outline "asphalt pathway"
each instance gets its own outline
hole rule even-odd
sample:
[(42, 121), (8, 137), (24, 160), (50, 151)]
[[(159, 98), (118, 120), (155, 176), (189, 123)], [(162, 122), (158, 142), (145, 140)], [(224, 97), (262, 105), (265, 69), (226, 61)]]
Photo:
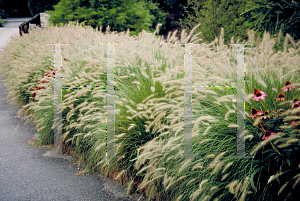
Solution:
[[(21, 201), (25, 200), (54, 201), (81, 201), (85, 200), (114, 201), (138, 200), (137, 196), (127, 196), (122, 185), (102, 175), (92, 174), (77, 176), (74, 175), (83, 169), (73, 164), (71, 160), (67, 160), (64, 158), (46, 157), (45, 153), (50, 150), (29, 145), (29, 140), (31, 140), (36, 131), (34, 123), (30, 122), (24, 126), (25, 121), (21, 121), (22, 117), (17, 117), (17, 112), (20, 108), (9, 103), (7, 97), (8, 93), (7, 89), (3, 84), (3, 78), (0, 73), (0, 168), (0, 201)], [(20, 18), (18, 19), (9, 19), (9, 22), (4, 27), (0, 27), (0, 55), (1, 53), (1, 48), (7, 44), (11, 36), (19, 37), (17, 26), (29, 18)], [(144, 197), (142, 200), (146, 200)]]

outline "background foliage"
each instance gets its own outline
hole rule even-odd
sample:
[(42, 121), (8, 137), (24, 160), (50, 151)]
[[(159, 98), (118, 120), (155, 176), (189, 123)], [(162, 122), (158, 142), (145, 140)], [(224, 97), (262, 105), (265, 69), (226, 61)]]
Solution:
[(51, 16), (49, 20), (55, 24), (66, 23), (70, 21), (77, 21), (86, 25), (89, 25), (95, 28), (99, 26), (107, 27), (108, 25), (112, 28), (109, 30), (121, 32), (125, 31), (129, 28), (135, 34), (141, 32), (143, 28), (144, 30), (153, 32), (154, 28), (157, 23), (162, 23), (162, 20), (166, 14), (158, 8), (157, 4), (150, 2), (133, 0), (125, 1), (124, 0), (120, 1), (112, 0), (114, 1), (102, 0), (88, 0), (84, 1), (78, 0), (73, 1), (69, 0), (62, 0), (55, 6), (55, 11), (48, 12)]
[[(256, 36), (261, 41), (264, 31), (268, 31), (272, 37), (279, 37), (282, 39), (288, 32), (296, 40), (300, 38), (299, 29), (300, 31), (299, 24), (300, 20), (299, 19), (300, 12), (299, 11), (299, 1), (289, 1), (267, 0), (262, 1), (252, 0), (231, 1), (223, 0), (188, 0), (187, 6), (184, 6), (185, 13), (183, 18), (179, 20), (183, 28), (188, 31), (197, 24), (201, 22), (201, 26), (194, 32), (200, 33), (200, 38), (203, 38), (203, 42), (211, 42), (220, 35), (221, 27), (223, 27), (225, 32), (224, 44), (229, 44), (231, 38), (240, 39), (240, 42), (248, 38), (247, 35), (248, 30), (254, 30)], [(280, 43), (280, 47), (275, 45), (274, 49), (277, 50), (282, 49), (282, 43)], [(280, 29), (282, 29), (281, 36), (279, 36)], [(256, 46), (256, 39), (254, 44)]]
[(43, 12), (47, 10), (54, 10), (53, 4), (54, 5), (55, 5), (61, 0), (28, 0), (28, 7), (32, 16), (34, 16), (39, 13)]
[(1, 18), (14, 17), (29, 17), (30, 15), (30, 13), (27, 4), (28, 4), (28, 0), (0, 0), (0, 16)]
[[(239, 13), (243, 11), (246, 5), (246, 1), (243, 0), (241, 1), (211, 0), (207, 1), (203, 0), (189, 0), (188, 3), (189, 7), (185, 7), (186, 18), (180, 21), (181, 25), (186, 29), (189, 30), (197, 24), (201, 23), (201, 26), (197, 29), (196, 33), (201, 32), (200, 39), (202, 36), (204, 42), (210, 42), (220, 35), (220, 28), (223, 27), (225, 32), (225, 38), (224, 39), (226, 44), (228, 43), (232, 36), (238, 36), (239, 40), (245, 39), (247, 35), (247, 31), (250, 27), (249, 22), (245, 22), (245, 18), (239, 16)], [(191, 9), (193, 10), (191, 13)]]
[(258, 0), (247, 1), (247, 7), (245, 13), (248, 13), (255, 22), (252, 28), (257, 31), (261, 31), (268, 30), (271, 35), (278, 34), (280, 29), (282, 29), (284, 35), (288, 32), (295, 40), (300, 38), (300, 0), (293, 1), (295, 0), (262, 0), (264, 1)]
[(2, 17), (2, 19), (7, 17), (6, 12), (7, 8), (6, 7), (6, 3), (5, 5), (6, 2), (2, 0), (0, 0), (0, 20)]

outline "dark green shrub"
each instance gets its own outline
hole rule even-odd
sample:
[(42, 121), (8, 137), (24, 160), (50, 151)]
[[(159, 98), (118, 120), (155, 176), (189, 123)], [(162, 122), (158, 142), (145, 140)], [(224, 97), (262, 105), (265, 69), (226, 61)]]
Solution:
[(61, 0), (28, 0), (28, 7), (32, 16), (36, 16), (35, 15), (43, 12), (47, 10), (54, 10), (53, 5), (55, 5)]
[(61, 0), (58, 4), (54, 6), (55, 10), (47, 12), (50, 16), (49, 21), (54, 24), (62, 24), (67, 23), (70, 21), (77, 21), (86, 25), (90, 25), (94, 28), (98, 27), (102, 25), (103, 27), (103, 32), (109, 24), (111, 31), (116, 31), (121, 32), (125, 31), (129, 28), (132, 33), (136, 34), (144, 30), (153, 32), (155, 27), (156, 23), (163, 23), (163, 19), (166, 14), (161, 11), (156, 4), (151, 2), (132, 0), (123, 1), (109, 0), (77, 0), (73, 1), (69, 0)]
[(1, 19), (1, 16), (0, 18), (0, 27), (2, 27), (4, 23), (5, 24), (7, 21), (6, 19)]
[(0, 0), (0, 24), (4, 22), (1, 22), (1, 18), (4, 19), (8, 18), (7, 17), (7, 6), (8, 8), (7, 4), (8, 4), (7, 0)]

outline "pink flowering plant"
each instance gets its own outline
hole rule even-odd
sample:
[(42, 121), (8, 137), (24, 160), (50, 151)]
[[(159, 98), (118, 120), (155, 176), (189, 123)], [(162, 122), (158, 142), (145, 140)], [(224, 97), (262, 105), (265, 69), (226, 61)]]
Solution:
[(260, 162), (262, 167), (251, 175), (254, 187), (257, 185), (261, 188), (253, 188), (256, 190), (256, 195), (261, 195), (260, 199), (265, 199), (265, 192), (267, 191), (268, 197), (279, 200), (292, 200), (300, 193), (295, 189), (299, 189), (300, 175), (299, 141), (300, 131), (300, 100), (299, 93), (297, 93), (297, 86), (293, 85), (290, 81), (286, 81), (284, 85), (280, 89), (280, 93), (274, 98), (270, 97), (267, 92), (254, 88), (253, 98), (251, 102), (251, 107), (247, 109), (250, 111), (249, 119), (255, 127), (248, 129), (251, 133), (256, 134), (254, 137), (258, 144), (249, 155), (253, 155), (253, 161)]
[[(45, 73), (43, 78), (42, 78), (37, 82), (38, 84), (35, 88), (34, 90), (36, 91), (32, 93), (32, 100), (35, 101), (36, 93), (37, 90), (44, 89), (45, 87), (43, 84), (46, 83), (50, 82), (46, 79), (50, 78), (54, 78), (55, 74), (59, 71), (57, 70), (51, 69), (50, 71), (46, 72)], [(49, 86), (46, 87), (47, 88), (49, 88)]]
[[(299, 127), (300, 123), (296, 121), (299, 107), (300, 103), (300, 97), (294, 97), (291, 102), (288, 99), (288, 92), (296, 88), (296, 86), (292, 86), (290, 81), (286, 81), (285, 85), (279, 89), (287, 94), (279, 93), (277, 97), (273, 99), (275, 109), (271, 112), (271, 109), (267, 107), (266, 101), (264, 101), (267, 96), (266, 93), (255, 88), (254, 89), (254, 95), (253, 100), (261, 102), (262, 108), (264, 109), (260, 110), (253, 108), (251, 110), (251, 114), (249, 117), (252, 119), (256, 118), (255, 124), (258, 129), (259, 136), (262, 136), (262, 140), (267, 139), (279, 132), (283, 132), (282, 127), (281, 129), (282, 124), (287, 125), (292, 125), (297, 128)], [(284, 123), (284, 117), (290, 116), (291, 112), (295, 118), (288, 118), (294, 120), (286, 121)], [(278, 108), (277, 104), (278, 105), (283, 106), (280, 108)]]

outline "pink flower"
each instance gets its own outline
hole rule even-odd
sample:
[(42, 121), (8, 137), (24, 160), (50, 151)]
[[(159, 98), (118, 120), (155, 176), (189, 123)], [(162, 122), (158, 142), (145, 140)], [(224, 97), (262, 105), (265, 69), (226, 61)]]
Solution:
[(275, 100), (278, 101), (284, 101), (285, 95), (283, 93), (279, 93), (278, 96), (279, 97)]
[(260, 91), (255, 88), (254, 91), (254, 96), (253, 100), (256, 101), (261, 100), (259, 99), (264, 99), (265, 96), (267, 96), (265, 92), (261, 91)]
[(290, 81), (286, 81), (285, 84), (285, 86), (281, 88), (280, 89), (284, 91), (291, 90), (295, 88), (297, 87), (295, 86), (285, 87), (292, 84), (291, 83)]
[(300, 106), (300, 102), (298, 101), (292, 103), (292, 108), (298, 108)]
[(40, 79), (40, 81), (38, 81), (38, 83), (39, 85), (44, 83), (49, 82), (43, 79), (47, 77), (46, 75), (45, 77)]
[(262, 111), (258, 111), (257, 109), (253, 108), (251, 110), (251, 115), (249, 117), (253, 119), (254, 117), (258, 115), (259, 116), (263, 115)]
[(277, 133), (273, 132), (271, 133), (270, 131), (266, 131), (265, 134), (262, 139), (264, 140), (267, 139), (272, 136), (276, 134)]
[(155, 161), (152, 166), (153, 169), (155, 167), (153, 166), (157, 163)]
[[(297, 122), (294, 120), (291, 122), (291, 125)], [(300, 123), (298, 124), (296, 125), (299, 126), (300, 124)]]
[(261, 115), (261, 119), (266, 119), (271, 117), (269, 116), (265, 116), (270, 113), (267, 111), (265, 111), (264, 114)]

